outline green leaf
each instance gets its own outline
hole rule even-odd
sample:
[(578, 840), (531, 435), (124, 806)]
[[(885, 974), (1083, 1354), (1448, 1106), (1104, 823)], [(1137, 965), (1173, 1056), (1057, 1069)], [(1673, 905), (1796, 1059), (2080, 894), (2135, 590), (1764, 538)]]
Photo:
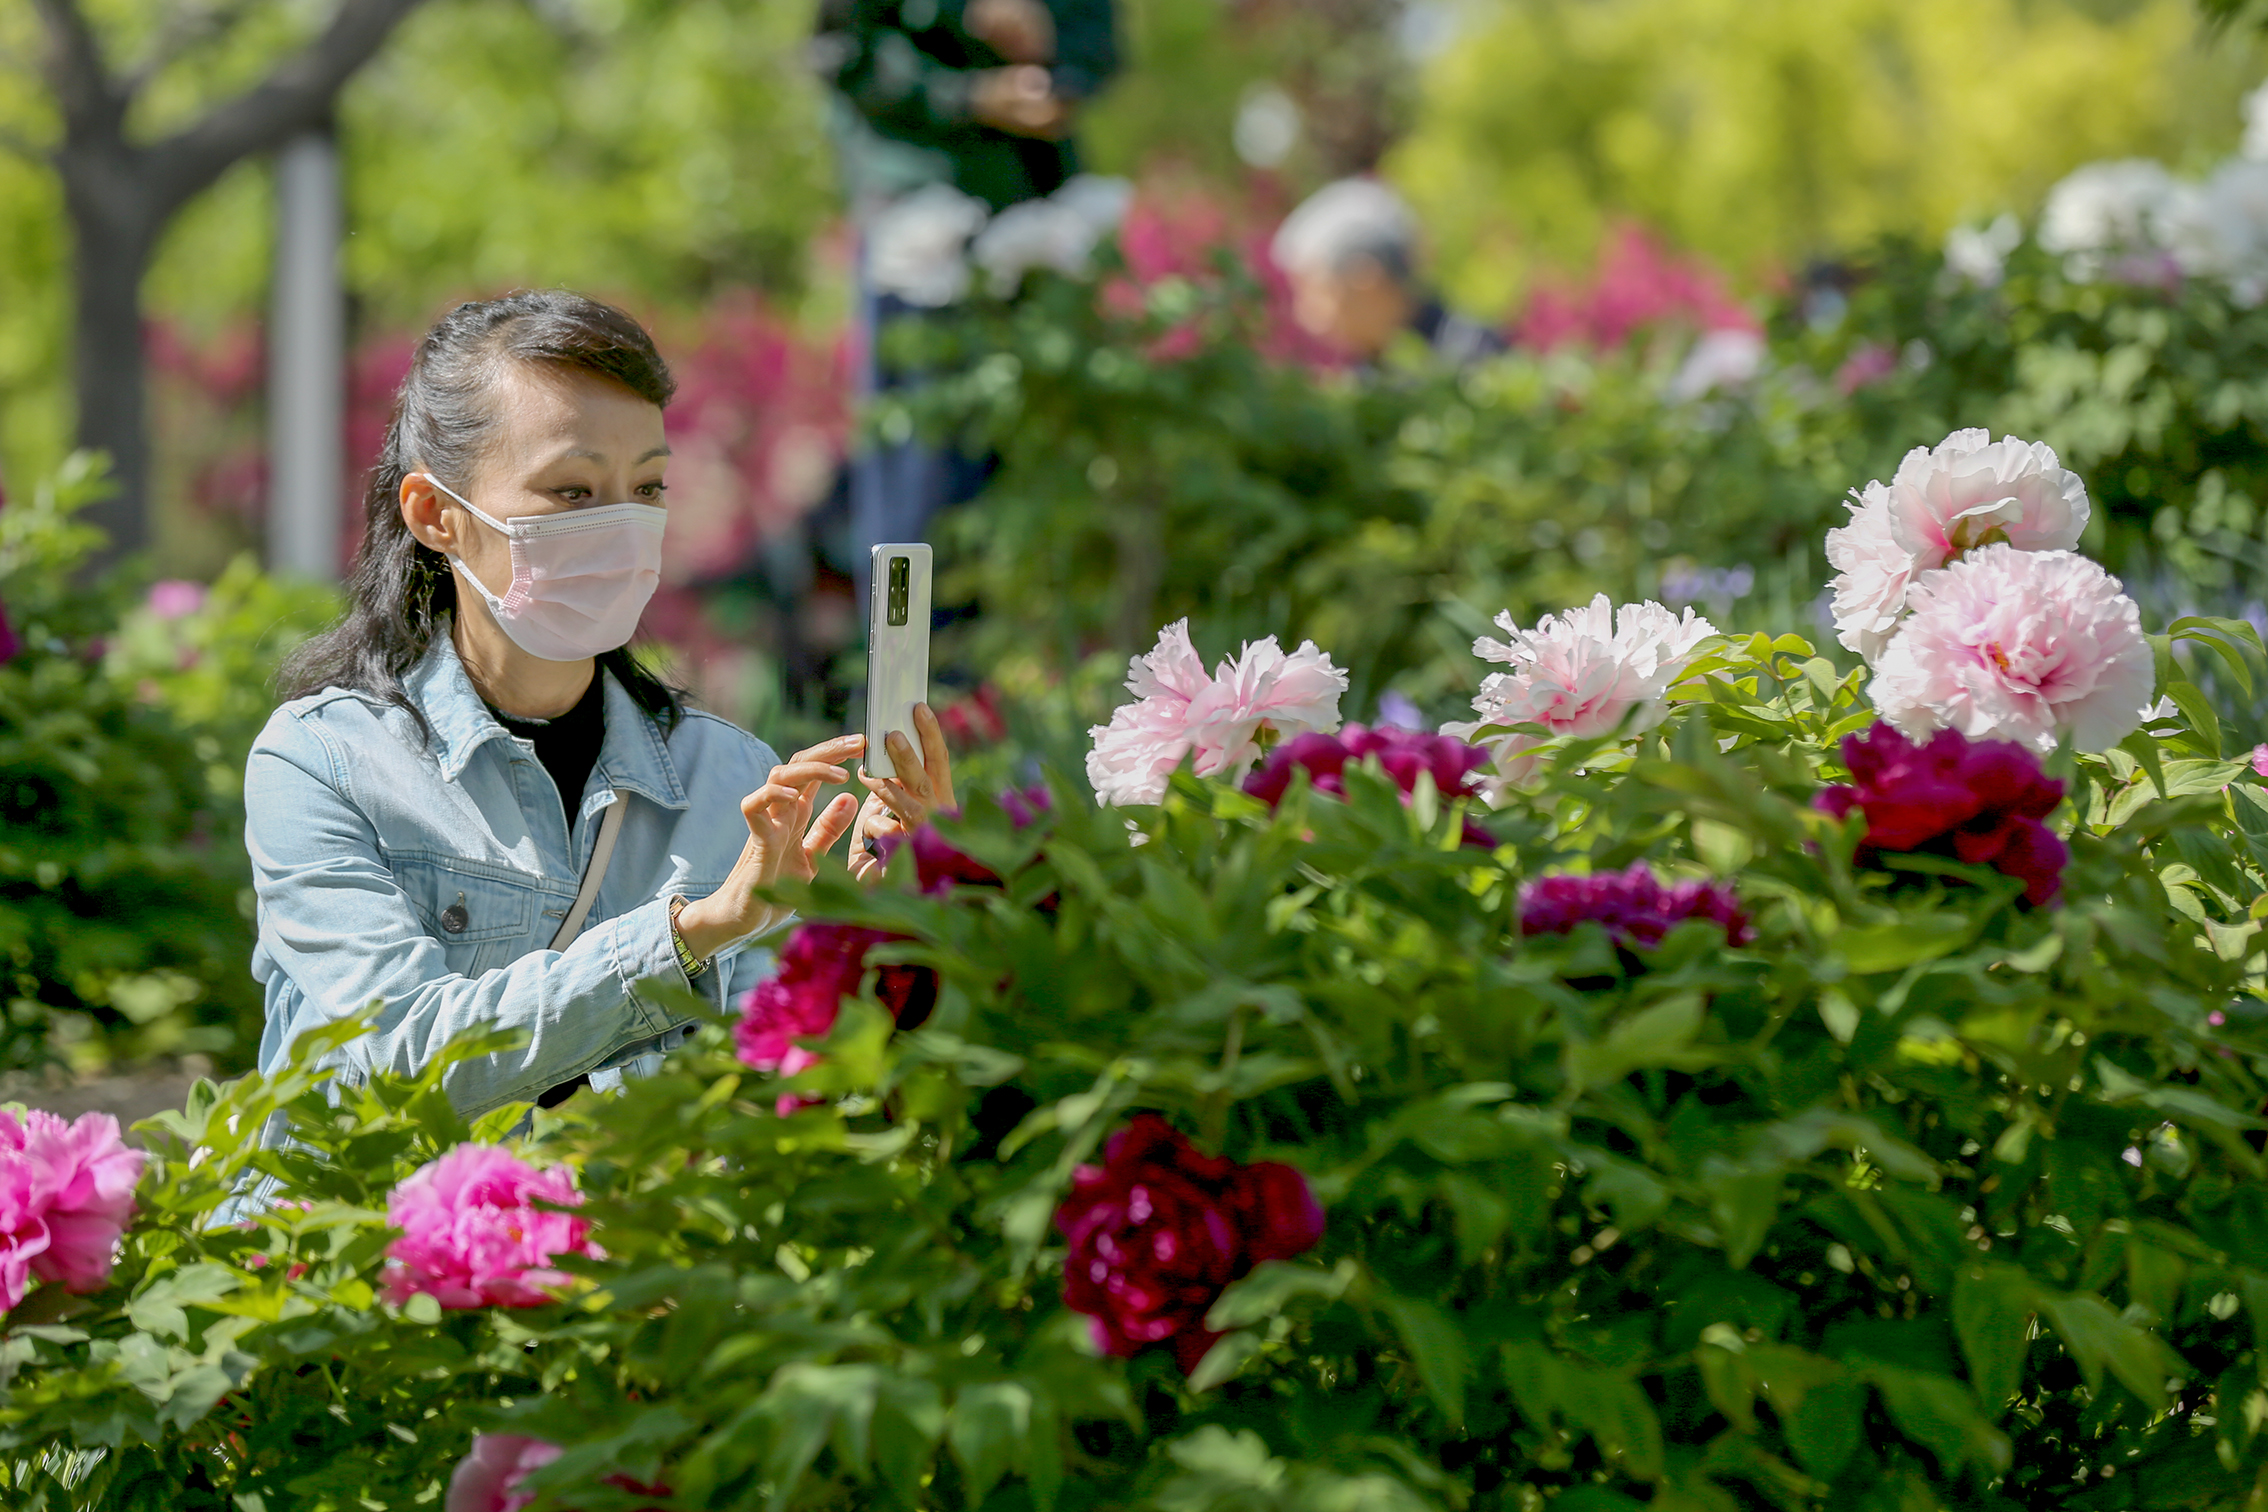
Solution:
[(1914, 964), (1940, 957), (1965, 943), (1979, 922), (1967, 915), (1948, 911), (1909, 916), (1897, 922), (1846, 929), (1830, 938), (1830, 945), (1856, 975), (1870, 975), (1903, 969)]
[(981, 1504), (1001, 1478), (1016, 1466), (1028, 1462), (1028, 1442), (1032, 1417), (1032, 1393), (1017, 1381), (1001, 1380), (966, 1386), (957, 1394), (945, 1435), (967, 1485), (970, 1505)]
[(2065, 1343), (2092, 1391), (2099, 1388), (2105, 1368), (2152, 1411), (2162, 1411), (2167, 1403), (2166, 1379), (2188, 1375), (2187, 1366), (2159, 1336), (2125, 1321), (2100, 1298), (2089, 1294), (2045, 1295), (2041, 1300), (2042, 1310)]
[(1956, 1273), (1952, 1308), (1955, 1331), (1975, 1392), (1995, 1421), (2000, 1417), (2020, 1387), (2028, 1353), (2030, 1326), (2035, 1309), (2033, 1284), (2026, 1273), (2012, 1266), (1968, 1266)]
[(1226, 1332), (1274, 1318), (1295, 1300), (1310, 1297), (1333, 1301), (1345, 1294), (1358, 1275), (1358, 1264), (1351, 1259), (1343, 1259), (1332, 1270), (1282, 1261), (1267, 1261), (1225, 1289), (1205, 1316), (1205, 1327), (1215, 1332)]
[(1463, 1334), (1442, 1309), (1430, 1302), (1395, 1293), (1382, 1298), (1380, 1303), (1408, 1352), (1422, 1385), (1452, 1427), (1462, 1427), (1464, 1421), (1466, 1380), (1470, 1370), (1469, 1354)]
[(1989, 1474), (2007, 1470), (2013, 1456), (2010, 1440), (1979, 1413), (1975, 1398), (1957, 1382), (1944, 1376), (1876, 1364), (1868, 1366), (1865, 1374), (1880, 1394), (1893, 1420), (1905, 1435), (1929, 1450), (1945, 1466), (1972, 1464)]

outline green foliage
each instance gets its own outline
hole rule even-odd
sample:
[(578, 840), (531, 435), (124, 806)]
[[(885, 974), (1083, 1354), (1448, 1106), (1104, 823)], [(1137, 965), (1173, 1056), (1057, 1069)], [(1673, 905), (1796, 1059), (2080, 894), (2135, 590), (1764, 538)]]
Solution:
[(104, 487), (99, 468), (78, 456), (50, 484), (0, 510), (0, 597), (23, 648), (0, 668), (0, 944), (8, 969), (0, 1067), (34, 1066), (59, 1057), (80, 1068), (195, 1050), (241, 1065), (257, 1041), (262, 999), (246, 970), (251, 948), (249, 865), (241, 844), (243, 756), (266, 713), (267, 684), (277, 655), (331, 612), (331, 595), (268, 582), (248, 561), (231, 570), (194, 616), (162, 623), (145, 607), (119, 614), (121, 584), (88, 586), (76, 574), (100, 535), (71, 517)]
[[(2259, 1142), (2268, 1027), (2256, 903), (2268, 865), (2268, 797), (2168, 652), (2164, 692), (2191, 714), (2107, 757), (2058, 758), (2074, 785), (2064, 905), (2028, 910), (2009, 877), (1924, 856), (1858, 865), (1859, 831), (1812, 808), (1838, 736), (1869, 721), (1858, 689), (1796, 636), (1719, 641), (1679, 687), (1669, 722), (1632, 744), (1555, 742), (1539, 785), (1493, 816), (1494, 852), (1460, 847), (1461, 806), (1353, 769), (1343, 803), (1296, 785), (1278, 810), (1184, 774), (1156, 811), (1096, 811), (1060, 779), (1048, 825), (1019, 831), (981, 797), (947, 834), (1009, 883), (937, 898), (824, 873), (798, 907), (909, 936), (888, 954), (940, 972), (936, 1016), (903, 1034), (868, 996), (848, 1001), (817, 1065), (784, 1082), (749, 1074), (715, 1026), (653, 1078), (534, 1117), (531, 1155), (578, 1166), (601, 1258), (552, 1306), (461, 1313), (383, 1300), (386, 1189), (456, 1140), (500, 1137), (520, 1108), (465, 1126), (428, 1072), (345, 1087), (311, 1069), (358, 1025), (310, 1035), (286, 1073), (197, 1091), (185, 1113), (144, 1126), (158, 1157), (112, 1284), (84, 1300), (41, 1288), (7, 1321), (0, 1480), (26, 1508), (208, 1510), (429, 1506), (474, 1430), (507, 1427), (566, 1447), (530, 1484), (578, 1508), (1421, 1509), (2238, 1506), (2268, 1465), (2261, 1410), (2268, 1212)], [(1208, 1317), (1224, 1337), (1189, 1381), (1161, 1353), (1104, 1361), (1061, 1301), (1052, 1216), (1074, 1168), (1136, 1109), (1163, 1110), (1215, 1151), (1301, 1166), (1330, 1215), (1321, 1248), (1232, 1285)], [(1758, 937), (1742, 949), (1691, 923), (1640, 957), (1598, 931), (1521, 939), (1516, 898), (1527, 878), (1646, 857), (1674, 872), (1736, 877)], [(2249, 626), (2201, 621), (2176, 628), (2245, 679), (2268, 669)], [(234, 1228), (211, 1220), (253, 1171), (275, 1182), (274, 1203)], [(298, 1142), (263, 1150), (253, 1132), (282, 1109)]]

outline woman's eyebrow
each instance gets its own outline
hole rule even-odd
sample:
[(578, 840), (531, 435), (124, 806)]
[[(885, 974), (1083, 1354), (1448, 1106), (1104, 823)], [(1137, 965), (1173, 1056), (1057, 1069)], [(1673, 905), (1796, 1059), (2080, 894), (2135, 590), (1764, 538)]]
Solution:
[(671, 450), (666, 444), (652, 449), (642, 455), (637, 459), (639, 464), (659, 458), (665, 458), (672, 455)]
[[(586, 459), (605, 464), (610, 460), (606, 454), (586, 448), (578, 448), (561, 453), (557, 460)], [(668, 445), (661, 445), (648, 451), (637, 458), (635, 465), (642, 465), (649, 461), (674, 455)]]

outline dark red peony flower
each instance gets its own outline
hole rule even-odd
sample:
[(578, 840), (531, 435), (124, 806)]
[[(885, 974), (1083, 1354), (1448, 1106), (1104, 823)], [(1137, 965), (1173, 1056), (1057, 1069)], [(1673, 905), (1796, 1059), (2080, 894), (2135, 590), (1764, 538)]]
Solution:
[[(798, 926), (780, 952), (776, 974), (750, 990), (739, 1002), (742, 1016), (735, 1028), (736, 1047), (744, 1064), (790, 1077), (820, 1059), (796, 1040), (824, 1037), (834, 1027), (843, 997), (856, 995), (867, 969), (866, 956), (874, 945), (908, 938), (879, 929), (815, 921)], [(891, 964), (877, 967), (876, 998), (891, 1011), (901, 1028), (918, 1027), (934, 1009), (937, 993), (936, 974), (925, 965)], [(800, 1104), (795, 1097), (782, 1097), (780, 1111), (784, 1114)]]
[(1841, 749), (1854, 783), (1828, 787), (1815, 796), (1814, 807), (1841, 819), (1857, 808), (1868, 822), (1860, 859), (1885, 851), (1943, 854), (1967, 863), (1988, 865), (2024, 882), (2026, 899), (2037, 907), (2057, 898), (2069, 849), (2042, 821), (2061, 802), (2066, 785), (2046, 776), (2035, 753), (2021, 744), (2004, 741), (1973, 741), (1954, 729), (1937, 731), (1926, 743), (1916, 744), (1887, 723), (1877, 722), (1864, 736), (1846, 736)]
[(1723, 884), (1689, 879), (1666, 887), (1643, 860), (1620, 872), (1548, 875), (1524, 886), (1520, 902), (1521, 931), (1525, 935), (1568, 933), (1585, 920), (1601, 923), (1617, 944), (1627, 948), (1651, 948), (1658, 945), (1674, 925), (1688, 919), (1706, 919), (1722, 926), (1731, 945), (1747, 944), (1755, 934), (1732, 888)]
[(1132, 1356), (1150, 1345), (1168, 1343), (1185, 1373), (1193, 1370), (1217, 1337), (1202, 1322), (1222, 1290), (1264, 1261), (1292, 1258), (1320, 1242), (1325, 1218), (1301, 1172), (1277, 1162), (1239, 1165), (1224, 1157), (1206, 1156), (1159, 1114), (1141, 1113), (1107, 1141), (1102, 1166), (1081, 1166), (1054, 1222), (1070, 1243), (1063, 1276), (1067, 1306), (1090, 1317), (1099, 1348), (1111, 1355)]
[[(1437, 790), (1445, 799), (1477, 793), (1476, 772), (1490, 761), (1486, 750), (1446, 736), (1424, 734), (1390, 726), (1367, 727), (1350, 723), (1335, 734), (1303, 733), (1277, 745), (1243, 784), (1244, 791), (1275, 807), (1290, 788), (1296, 768), (1308, 771), (1313, 790), (1344, 798), (1344, 769), (1372, 757), (1407, 798), (1414, 790), (1420, 773), (1430, 773)], [(1464, 825), (1463, 843), (1493, 848), (1495, 840), (1468, 815)]]

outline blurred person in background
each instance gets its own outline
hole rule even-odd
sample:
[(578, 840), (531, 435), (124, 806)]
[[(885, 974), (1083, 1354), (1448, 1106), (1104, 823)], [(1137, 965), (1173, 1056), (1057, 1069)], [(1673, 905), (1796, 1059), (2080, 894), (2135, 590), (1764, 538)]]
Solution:
[(1506, 350), (1506, 341), (1497, 331), (1448, 310), (1420, 276), (1420, 229), (1407, 203), (1388, 186), (1370, 177), (1348, 177), (1329, 184), (1301, 203), (1277, 229), (1270, 252), (1292, 287), (1294, 320), (1305, 330), (1365, 368), (1376, 364), (1399, 338), (1415, 336), (1443, 365), (1458, 369)]
[[(859, 399), (905, 379), (885, 371), (875, 349), (881, 328), (899, 315), (949, 305), (966, 291), (960, 248), (993, 213), (1053, 193), (1080, 171), (1074, 133), (1079, 111), (1119, 68), (1113, 0), (820, 0), (813, 61), (829, 91), (829, 123), (852, 220), (860, 235), (857, 330)], [(871, 545), (923, 539), (936, 512), (976, 495), (992, 465), (919, 440), (867, 446), (852, 462), (848, 481), (851, 566), (863, 619)]]

